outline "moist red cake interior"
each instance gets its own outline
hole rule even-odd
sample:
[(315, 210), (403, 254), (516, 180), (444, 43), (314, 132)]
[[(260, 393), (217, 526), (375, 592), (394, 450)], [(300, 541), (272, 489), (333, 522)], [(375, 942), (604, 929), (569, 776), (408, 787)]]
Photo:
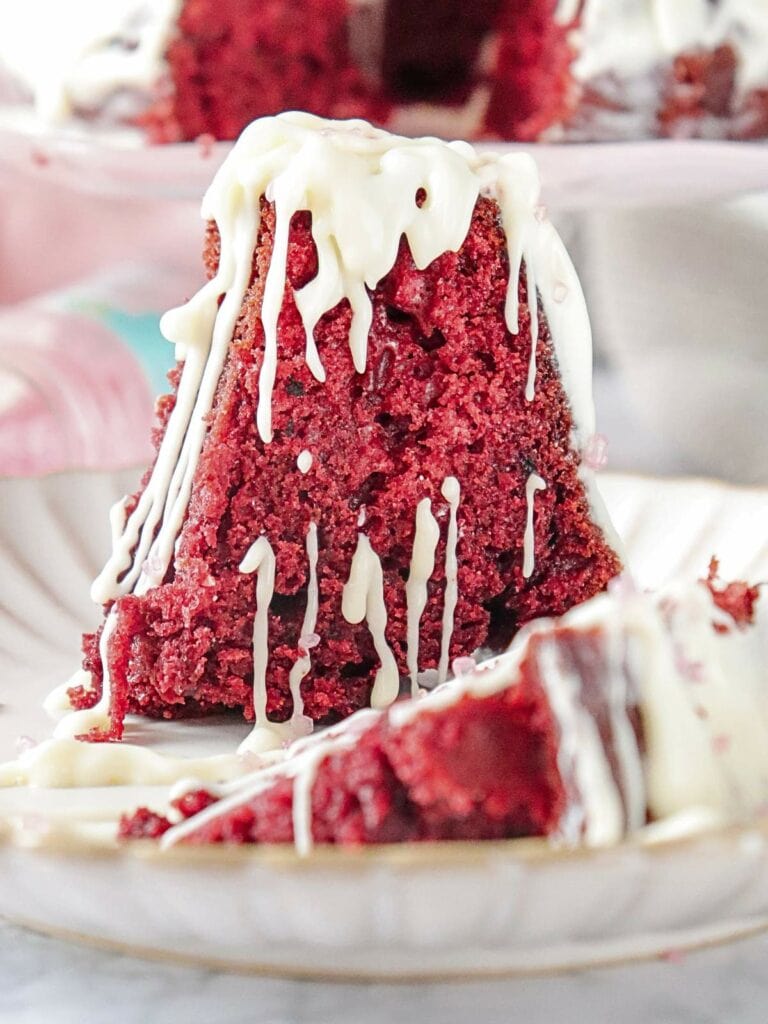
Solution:
[[(572, 446), (572, 422), (541, 303), (535, 399), (524, 399), (531, 340), (524, 267), (519, 280), (520, 331), (512, 336), (503, 319), (509, 265), (497, 204), (480, 197), (463, 247), (418, 271), (403, 240), (394, 268), (375, 288), (366, 372), (355, 373), (348, 344), (350, 310), (346, 300), (322, 318), (316, 334), (328, 381), (317, 383), (306, 366), (304, 330), (289, 287), (280, 317), (278, 367), (273, 399), (274, 440), (265, 445), (256, 434), (255, 415), (263, 342), (260, 313), (263, 282), (270, 260), (274, 215), (265, 201), (251, 284), (221, 378), (176, 555), (164, 583), (141, 596), (128, 595), (118, 600), (117, 626), (109, 644), (114, 727), (104, 738), (119, 738), (125, 710), (171, 718), (233, 707), (252, 717), (254, 578), (237, 570), (251, 543), (264, 532), (274, 548), (278, 568), (269, 619), (268, 716), (278, 722), (291, 716), (288, 674), (297, 656), (309, 580), (304, 540), (311, 520), (318, 524), (320, 603), (311, 673), (303, 682), (305, 713), (317, 722), (335, 721), (368, 704), (378, 661), (366, 624), (351, 625), (341, 616), (341, 596), (356, 545), (359, 514), (365, 513), (365, 532), (383, 564), (388, 639), (403, 677), (406, 673), (406, 594), (417, 501), (430, 496), (442, 532), (420, 629), (420, 668), (436, 667), (440, 656), (448, 505), (439, 495), (444, 478), (455, 475), (461, 483), (458, 598), (449, 656), (469, 655), (482, 646), (501, 650), (521, 624), (539, 615), (558, 615), (602, 589), (620, 565), (594, 522), (578, 474), (580, 458)], [(293, 219), (287, 266), (290, 286), (299, 288), (316, 274), (317, 262), (308, 213)], [(526, 480), (535, 471), (547, 482), (535, 499), (535, 568), (529, 580), (523, 577), (523, 543), (527, 513)], [(72, 692), (75, 707), (91, 706), (100, 691), (102, 672), (97, 633), (84, 637), (85, 666), (93, 675), (95, 690)], [(205, 262), (213, 275), (218, 261), (218, 235), (209, 228)], [(158, 443), (175, 399), (170, 395), (159, 402)], [(297, 455), (306, 448), (314, 455), (306, 477), (296, 468)]]
[(386, 100), (374, 95), (351, 60), (348, 43), (348, 5), (346, 0), (281, 0), (269, 3), (244, 3), (240, 0), (184, 0), (176, 31), (166, 54), (169, 78), (162, 94), (141, 120), (153, 142), (174, 142), (209, 134), (219, 139), (234, 139), (248, 123), (258, 117), (288, 109), (305, 109), (331, 118), (362, 117), (383, 122), (389, 109)]
[(551, 125), (567, 119), (573, 104), (573, 86), (570, 69), (575, 53), (568, 41), (571, 26), (558, 23), (554, 17), (555, 3), (542, 3), (538, 0), (519, 0), (515, 3), (503, 3), (497, 22), (499, 34), (497, 54), (492, 76), (492, 87), (484, 128), (489, 135), (526, 141), (534, 140)]
[[(533, 662), (525, 661), (515, 684), (488, 698), (466, 696), (445, 709), (421, 713), (400, 728), (394, 728), (385, 714), (349, 748), (329, 754), (318, 767), (311, 798), (312, 841), (346, 846), (407, 841), (496, 839), (549, 834), (555, 830), (565, 807), (565, 795), (557, 764), (558, 732)], [(295, 840), (293, 821), (293, 780), (283, 777), (257, 796), (202, 826), (189, 839), (196, 843), (290, 843)], [(120, 838), (158, 838), (171, 825), (167, 819), (144, 808), (120, 822)], [(214, 800), (204, 789), (187, 794), (174, 804), (183, 817), (191, 817)]]
[[(170, 78), (162, 94), (141, 120), (154, 142), (172, 142), (208, 134), (231, 140), (254, 118), (294, 108), (333, 118), (356, 116), (385, 123), (395, 103), (463, 104), (477, 85), (488, 84), (492, 93), (485, 131), (505, 137), (531, 138), (567, 112), (569, 68), (573, 53), (566, 41), (568, 27), (554, 21), (556, 0), (484, 0), (468, 5), (457, 0), (389, 0), (384, 4), (383, 29), (377, 28), (366, 8), (341, 0), (285, 0), (267, 5), (243, 5), (241, 0), (186, 0), (166, 56)], [(354, 39), (382, 30), (381, 53), (353, 53)], [(494, 55), (481, 61), (481, 46), (495, 31), (498, 41)]]

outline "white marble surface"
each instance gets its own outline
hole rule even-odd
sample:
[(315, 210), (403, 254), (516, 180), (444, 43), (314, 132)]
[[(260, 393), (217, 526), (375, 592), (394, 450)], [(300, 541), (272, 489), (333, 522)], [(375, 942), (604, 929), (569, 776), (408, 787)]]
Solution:
[(80, 1024), (85, 1021), (127, 1024), (150, 1021), (154, 1024), (216, 1024), (363, 1024), (410, 1020), (418, 1024), (449, 1024), (472, 1021), (481, 1024), (566, 1024), (578, 1021), (587, 1024), (764, 1024), (768, 1018), (768, 934), (677, 958), (560, 976), (451, 984), (355, 985), (308, 983), (226, 974), (142, 961), (64, 943), (0, 924), (0, 1024)]

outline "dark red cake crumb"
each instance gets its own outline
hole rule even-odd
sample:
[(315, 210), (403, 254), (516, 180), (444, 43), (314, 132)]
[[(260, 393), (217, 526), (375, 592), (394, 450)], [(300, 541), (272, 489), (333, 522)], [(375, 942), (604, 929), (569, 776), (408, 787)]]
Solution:
[[(708, 576), (704, 581), (711, 593), (713, 600), (717, 607), (729, 614), (737, 626), (744, 627), (753, 623), (755, 615), (755, 605), (760, 595), (758, 586), (751, 586), (744, 582), (718, 583), (719, 562), (717, 558), (713, 556), (709, 565)], [(719, 622), (715, 627), (719, 632), (727, 631), (727, 627)]]
[(739, 58), (732, 45), (724, 44), (712, 50), (698, 50), (676, 56), (668, 75), (658, 114), (660, 134), (677, 137), (693, 138), (702, 136), (706, 138), (757, 139), (768, 135), (768, 89), (752, 89), (744, 98), (738, 96), (737, 77)]
[[(420, 632), (420, 668), (436, 668), (441, 648), (447, 506), (439, 491), (447, 475), (461, 481), (458, 601), (449, 657), (470, 655), (480, 647), (502, 650), (522, 624), (540, 615), (558, 615), (601, 590), (620, 567), (593, 518), (579, 475), (579, 456), (572, 446), (572, 420), (558, 372), (547, 321), (540, 303), (535, 399), (525, 400), (531, 338), (525, 267), (519, 279), (520, 331), (510, 335), (504, 317), (509, 261), (496, 203), (480, 198), (463, 246), (418, 271), (404, 240), (394, 267), (375, 287), (366, 371), (355, 373), (348, 345), (350, 310), (346, 300), (322, 318), (315, 334), (328, 379), (320, 384), (305, 365), (305, 333), (292, 294), (315, 275), (318, 262), (306, 212), (293, 217), (288, 257), (288, 283), (279, 324), (279, 357), (273, 400), (274, 439), (265, 446), (256, 432), (255, 415), (263, 342), (260, 314), (262, 289), (271, 254), (274, 213), (264, 200), (253, 277), (217, 391), (174, 561), (163, 584), (140, 596), (130, 594), (116, 601), (117, 624), (108, 646), (113, 698), (113, 727), (107, 738), (119, 737), (125, 711), (172, 719), (231, 707), (252, 720), (252, 630), (255, 606), (253, 578), (239, 572), (239, 563), (255, 538), (264, 533), (274, 548), (278, 570), (269, 619), (268, 716), (283, 722), (293, 711), (287, 677), (295, 659), (306, 602), (308, 575), (305, 541), (310, 520), (318, 523), (320, 602), (311, 672), (302, 683), (306, 714), (319, 723), (333, 722), (368, 704), (378, 661), (366, 623), (352, 625), (341, 616), (341, 596), (357, 541), (359, 513), (365, 509), (365, 531), (382, 562), (388, 619), (387, 639), (406, 678), (406, 590), (417, 502), (428, 495), (442, 528)], [(527, 512), (526, 480), (535, 471), (548, 483), (535, 502), (535, 568), (529, 579), (523, 577), (523, 545)], [(84, 662), (99, 692), (102, 675), (97, 634), (84, 637)], [(212, 276), (218, 261), (218, 236), (213, 226), (207, 235), (206, 262)], [(304, 448), (313, 452), (313, 468), (303, 476), (295, 462)], [(174, 399), (160, 400), (157, 444)]]
[(121, 816), (118, 828), (118, 838), (122, 840), (131, 839), (144, 839), (155, 840), (160, 838), (171, 826), (170, 821), (161, 815), (155, 813), (146, 808), (141, 808), (129, 815)]
[[(340, 741), (345, 726), (308, 769), (300, 751), (290, 755), (281, 775), (262, 776), (262, 788), (248, 792), (249, 781), (244, 781), (240, 794), (214, 817), (207, 815), (179, 839), (190, 844), (296, 843), (305, 850), (308, 830), (312, 843), (352, 847), (366, 844), (447, 840), (488, 840), (560, 834), (569, 807), (579, 806), (580, 795), (572, 775), (566, 787), (560, 772), (561, 731), (548, 697), (551, 645), (557, 645), (557, 658), (569, 679), (578, 681), (578, 700), (593, 721), (624, 806), (625, 826), (629, 828), (632, 800), (622, 758), (627, 739), (616, 732), (615, 661), (601, 629), (562, 628), (532, 635), (522, 654), (476, 670), (472, 687), (463, 691), (459, 681), (446, 684), (454, 699), (432, 703), (430, 697), (410, 707), (406, 720), (398, 719), (398, 707), (373, 715), (371, 724), (353, 736), (353, 746)], [(310, 818), (302, 822), (302, 835), (294, 832), (296, 785), (311, 786)], [(624, 710), (640, 757), (645, 750), (641, 716), (633, 698)], [(210, 796), (193, 793), (186, 805), (177, 804), (185, 817), (193, 818), (197, 804), (207, 807)], [(482, 696), (483, 672), (495, 672), (490, 693)]]
[(172, 805), (181, 813), (185, 819), (199, 813), (212, 803), (216, 801), (214, 797), (204, 789), (189, 791), (176, 800), (172, 801)]
[(674, 60), (659, 116), (659, 121), (663, 134), (697, 134), (696, 123), (706, 117), (726, 118), (732, 115), (736, 83), (737, 58), (732, 46), (724, 45), (710, 51), (699, 51), (680, 55)]

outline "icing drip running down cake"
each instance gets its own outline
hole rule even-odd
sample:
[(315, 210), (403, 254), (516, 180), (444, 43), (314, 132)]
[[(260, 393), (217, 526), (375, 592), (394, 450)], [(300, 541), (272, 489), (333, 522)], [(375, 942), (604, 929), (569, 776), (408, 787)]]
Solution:
[(536, 168), (528, 155), (478, 155), (468, 144), (393, 137), (360, 121), (332, 122), (292, 112), (256, 122), (244, 132), (205, 196), (207, 284), (183, 306), (166, 314), (160, 326), (180, 358), (172, 395), (160, 400), (155, 460), (138, 492), (112, 509), (113, 550), (91, 593), (106, 610), (102, 628), (84, 639), (84, 668), (68, 690), (73, 712), (57, 725), (57, 737), (121, 738), (126, 712), (173, 719), (233, 708), (255, 724), (245, 750), (274, 746), (369, 706), (381, 710), (426, 682), (443, 682), (454, 659), (503, 650), (521, 626), (535, 617), (557, 615), (600, 592), (620, 568), (583, 451), (594, 448), (590, 329), (582, 293), (571, 262), (540, 204)]
[(24, 5), (0, 4), (0, 66), (15, 93), (32, 101), (45, 122), (139, 123), (153, 141), (172, 142), (202, 136), (231, 140), (254, 118), (298, 106), (329, 117), (365, 117), (405, 132), (515, 139), (604, 139), (654, 136), (752, 138), (768, 135), (768, 0), (484, 0), (470, 4), (455, 0), (280, 0), (268, 4), (232, 0), (28, 0)]
[(768, 676), (765, 671), (768, 633), (753, 623), (757, 591), (743, 584), (717, 585), (713, 568), (708, 581), (670, 587), (656, 595), (640, 593), (622, 576), (608, 590), (556, 621), (536, 621), (519, 635), (507, 653), (479, 664), (456, 665), (456, 677), (419, 700), (395, 704), (388, 712), (362, 711), (326, 732), (297, 742), (281, 759), (231, 783), (209, 789), (190, 781), (175, 788), (169, 817), (142, 809), (120, 823), (123, 838), (162, 838), (162, 843), (293, 842), (303, 855), (316, 843), (355, 844), (446, 839), (491, 839), (544, 834), (562, 843), (598, 846), (614, 843), (653, 820), (685, 815), (709, 823), (751, 819), (768, 801)]

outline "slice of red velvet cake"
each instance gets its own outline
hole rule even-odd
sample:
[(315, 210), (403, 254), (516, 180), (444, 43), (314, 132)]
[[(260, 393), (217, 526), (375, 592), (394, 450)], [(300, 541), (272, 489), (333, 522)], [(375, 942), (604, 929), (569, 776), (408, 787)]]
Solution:
[(764, 668), (768, 631), (755, 625), (756, 590), (743, 584), (719, 585), (711, 572), (709, 581), (670, 586), (657, 595), (640, 594), (625, 578), (558, 621), (537, 621), (521, 634), (507, 653), (481, 664), (457, 663), (456, 678), (417, 700), (398, 703), (387, 712), (363, 711), (327, 731), (297, 742), (280, 760), (232, 783), (206, 790), (192, 781), (177, 788), (169, 817), (143, 809), (122, 821), (123, 838), (163, 838), (163, 843), (294, 842), (301, 854), (317, 843), (349, 845), (401, 841), (489, 839), (547, 835), (569, 844), (606, 845), (643, 826), (647, 819), (697, 811), (714, 820), (750, 819), (768, 798), (765, 749), (768, 742), (768, 677)]
[(172, 395), (160, 400), (156, 459), (137, 493), (113, 509), (114, 550), (92, 591), (107, 613), (101, 630), (84, 638), (84, 671), (70, 693), (76, 713), (62, 721), (57, 734), (119, 739), (126, 712), (172, 718), (232, 708), (256, 723), (255, 747), (308, 727), (336, 721), (365, 706), (384, 707), (425, 680), (444, 681), (453, 658), (504, 649), (522, 624), (540, 615), (558, 615), (604, 588), (620, 564), (605, 535), (589, 462), (594, 445), (589, 321), (575, 270), (539, 202), (536, 170), (528, 155), (480, 156), (468, 144), (393, 137), (360, 122), (328, 122), (296, 112), (254, 123), (243, 135), (205, 197), (207, 284), (185, 306), (166, 315), (161, 326), (180, 354)]

